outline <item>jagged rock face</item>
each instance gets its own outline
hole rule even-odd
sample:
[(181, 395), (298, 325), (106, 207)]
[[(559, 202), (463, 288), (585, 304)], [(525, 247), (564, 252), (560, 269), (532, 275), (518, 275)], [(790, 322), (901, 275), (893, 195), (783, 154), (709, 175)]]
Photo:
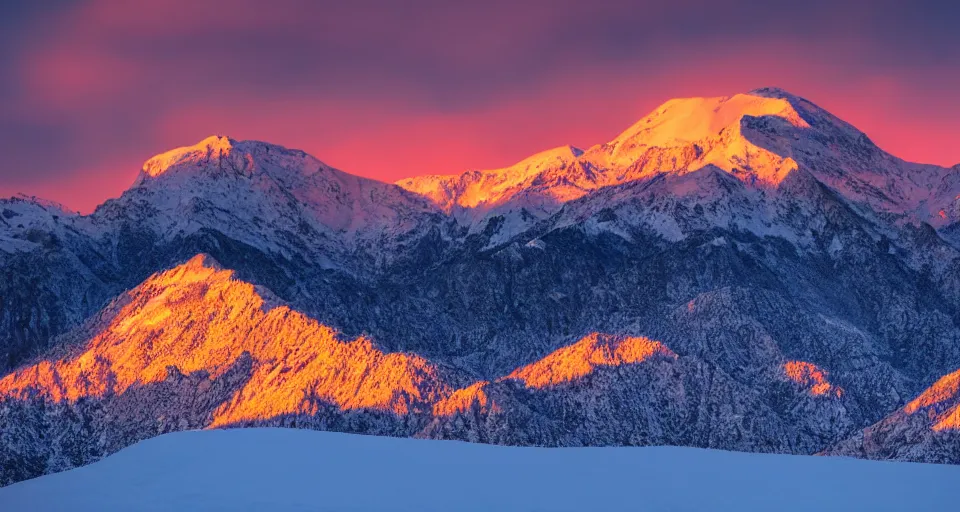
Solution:
[(906, 163), (883, 152), (860, 132), (809, 102), (771, 88), (732, 98), (672, 100), (610, 142), (583, 150), (567, 147), (539, 154), (507, 169), (380, 183), (340, 172), (303, 153), (267, 144), (216, 137), (150, 159), (132, 188), (84, 217), (27, 197), (0, 201), (0, 360), (3, 369), (0, 435), (6, 482), (83, 463), (159, 432), (215, 426), (275, 425), (537, 445), (679, 444), (754, 451), (828, 453), (960, 463), (952, 444), (957, 427), (935, 405), (906, 410), (940, 379), (960, 369), (960, 258), (955, 247), (957, 170)]

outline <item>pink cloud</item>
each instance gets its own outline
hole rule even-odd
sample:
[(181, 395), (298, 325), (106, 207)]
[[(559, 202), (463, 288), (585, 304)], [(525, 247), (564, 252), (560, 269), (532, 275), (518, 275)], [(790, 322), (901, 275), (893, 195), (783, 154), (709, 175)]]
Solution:
[[(815, 28), (832, 34), (800, 41), (788, 30), (761, 41), (740, 33), (705, 34), (712, 26), (662, 32), (658, 16), (689, 19), (662, 6), (642, 8), (643, 20), (620, 26), (626, 35), (600, 31), (582, 42), (576, 36), (598, 18), (611, 27), (636, 4), (611, 2), (595, 8), (586, 3), (503, 3), (499, 10), (439, 1), (418, 12), (333, 3), (307, 16), (294, 9), (266, 9), (251, 0), (232, 2), (227, 10), (215, 2), (153, 2), (141, 5), (117, 0), (97, 0), (63, 12), (42, 31), (42, 39), (25, 49), (17, 78), (27, 93), (10, 107), (22, 117), (73, 129), (61, 151), (71, 156), (53, 181), (45, 178), (29, 186), (30, 191), (86, 210), (129, 185), (143, 161), (153, 154), (218, 133), (294, 146), (346, 171), (388, 181), (415, 174), (441, 174), (509, 165), (537, 151), (565, 144), (585, 147), (606, 141), (670, 97), (727, 95), (773, 84), (803, 95), (862, 129), (882, 147), (903, 158), (949, 165), (960, 162), (955, 119), (960, 115), (960, 100), (948, 88), (960, 74), (952, 68), (926, 70), (923, 85), (909, 75), (881, 67), (850, 68), (872, 49), (869, 43), (842, 29), (841, 18)], [(602, 41), (658, 31), (671, 35), (622, 45)], [(296, 0), (293, 7), (310, 10), (318, 3)]]

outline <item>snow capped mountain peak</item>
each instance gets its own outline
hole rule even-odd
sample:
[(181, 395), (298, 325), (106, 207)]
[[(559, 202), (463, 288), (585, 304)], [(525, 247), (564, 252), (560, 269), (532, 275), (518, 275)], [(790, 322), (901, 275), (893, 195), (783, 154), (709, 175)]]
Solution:
[(147, 160), (135, 185), (139, 185), (147, 181), (165, 176), (185, 175), (236, 176), (249, 176), (258, 171), (280, 171), (311, 175), (330, 168), (304, 151), (290, 149), (260, 141), (239, 141), (222, 135), (215, 135), (206, 138), (194, 145), (181, 147), (159, 154)]
[(525, 171), (529, 173), (543, 168), (551, 163), (568, 163), (583, 155), (584, 150), (570, 145), (564, 145), (537, 153), (506, 169)]
[(718, 136), (729, 127), (738, 125), (743, 116), (776, 116), (797, 127), (810, 127), (790, 101), (793, 96), (766, 92), (762, 94), (739, 94), (729, 97), (693, 98), (671, 99), (629, 128), (610, 143), (619, 147), (628, 146), (674, 147)]
[(178, 148), (158, 155), (147, 161), (134, 184), (119, 199), (108, 201), (94, 214), (98, 219), (128, 223), (136, 219), (137, 229), (146, 229), (166, 240), (188, 236), (200, 229), (213, 229), (245, 243), (287, 255), (297, 253), (310, 260), (324, 260), (331, 251), (351, 251), (361, 244), (372, 247), (381, 239), (388, 245), (402, 239), (400, 235), (427, 226), (424, 217), (437, 213), (437, 209), (426, 200), (397, 186), (339, 171), (303, 151), (258, 141), (240, 141), (223, 136), (211, 136), (194, 145)]
[[(731, 96), (670, 99), (609, 142), (584, 150), (567, 145), (543, 151), (504, 168), (451, 175), (418, 176), (398, 181), (396, 187), (344, 173), (328, 166), (304, 152), (256, 141), (239, 141), (219, 134), (148, 159), (133, 188), (146, 186), (180, 205), (221, 195), (233, 203), (250, 194), (273, 197), (283, 209), (291, 197), (297, 201), (296, 217), (320, 213), (320, 219), (308, 219), (307, 224), (320, 225), (320, 231), (357, 233), (372, 224), (379, 226), (398, 224), (409, 230), (416, 212), (446, 211), (475, 232), (492, 216), (506, 216), (507, 236), (557, 212), (565, 204), (603, 188), (670, 175), (680, 175), (715, 167), (751, 187), (778, 191), (786, 178), (800, 169), (852, 201), (897, 214), (916, 214), (939, 225), (960, 216), (952, 198), (960, 192), (960, 180), (944, 179), (942, 169), (909, 165), (881, 151), (860, 131), (809, 101), (780, 88), (766, 87)], [(945, 189), (941, 196), (924, 203), (921, 192), (933, 186)], [(399, 216), (384, 203), (406, 204)], [(261, 200), (255, 199), (248, 211), (262, 210)], [(277, 217), (262, 211), (255, 215), (260, 219)], [(381, 198), (366, 206), (368, 196)]]
[(71, 209), (60, 203), (35, 196), (19, 193), (6, 200), (1, 200), (8, 203), (26, 203), (40, 208), (56, 215), (71, 216), (79, 215), (76, 211)]
[(398, 185), (426, 197), (448, 211), (455, 206), (490, 210), (519, 197), (533, 197), (535, 205), (519, 205), (528, 210), (544, 209), (544, 198), (558, 206), (599, 188), (652, 177), (664, 173), (685, 173), (713, 165), (749, 181), (775, 185), (799, 166), (790, 151), (754, 143), (756, 131), (781, 125), (797, 130), (811, 129), (813, 123), (829, 115), (811, 103), (781, 89), (763, 88), (748, 93), (725, 97), (671, 99), (609, 142), (583, 151), (568, 145), (536, 154), (510, 167), (486, 171), (473, 171), (453, 176), (423, 176), (399, 181)]
[[(483, 229), (488, 218), (502, 215), (506, 221), (500, 237), (504, 239), (555, 213), (565, 204), (607, 187), (651, 180), (662, 175), (683, 175), (705, 169), (720, 169), (753, 188), (777, 189), (787, 176), (803, 167), (792, 144), (828, 116), (812, 103), (779, 89), (765, 88), (749, 93), (726, 97), (673, 99), (666, 102), (611, 141), (585, 150), (565, 146), (539, 153), (509, 167), (486, 171), (472, 171), (453, 176), (429, 176), (401, 180), (398, 185), (423, 196), (470, 225), (473, 231)], [(689, 187), (710, 186), (713, 180), (687, 180), (679, 194), (689, 197)], [(598, 209), (614, 205), (596, 203)]]
[[(529, 227), (531, 218), (543, 219), (559, 211), (563, 205), (608, 187), (647, 181), (663, 176), (679, 176), (714, 167), (742, 182), (748, 189), (763, 190), (768, 198), (808, 193), (810, 188), (783, 186), (789, 176), (801, 172), (853, 203), (865, 205), (877, 212), (941, 226), (960, 220), (960, 180), (953, 169), (907, 163), (881, 150), (864, 133), (808, 100), (777, 87), (766, 87), (731, 96), (682, 98), (667, 101), (612, 140), (583, 151), (568, 147), (542, 152), (506, 168), (484, 171), (472, 171), (457, 175), (412, 178), (398, 182), (401, 187), (421, 195), (471, 225), (471, 229), (481, 230), (491, 216), (504, 216), (511, 232)], [(668, 187), (660, 194), (688, 196), (690, 186), (710, 186), (710, 180), (693, 185), (686, 180), (683, 192)], [(613, 205), (596, 203), (602, 209)]]

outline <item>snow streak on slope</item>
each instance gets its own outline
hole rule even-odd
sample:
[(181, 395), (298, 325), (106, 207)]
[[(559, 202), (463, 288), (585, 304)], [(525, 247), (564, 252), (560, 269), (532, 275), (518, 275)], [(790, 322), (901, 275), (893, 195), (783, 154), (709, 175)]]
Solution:
[(754, 511), (949, 510), (955, 503), (954, 484), (960, 480), (960, 467), (776, 455), (755, 455), (686, 448), (510, 448), (450, 442), (411, 440), (278, 429), (247, 429), (169, 434), (143, 442), (90, 466), (15, 484), (0, 490), (0, 501), (9, 512), (167, 510), (271, 510), (520, 511), (645, 510), (650, 512), (720, 510)]

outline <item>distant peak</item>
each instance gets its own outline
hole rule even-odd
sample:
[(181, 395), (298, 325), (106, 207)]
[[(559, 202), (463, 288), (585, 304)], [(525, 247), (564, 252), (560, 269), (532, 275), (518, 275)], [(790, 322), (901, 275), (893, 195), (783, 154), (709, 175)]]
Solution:
[(35, 196), (22, 193), (18, 193), (8, 199), (7, 201), (30, 203), (50, 212), (71, 216), (74, 215), (79, 215), (76, 211), (71, 209), (60, 203)]

